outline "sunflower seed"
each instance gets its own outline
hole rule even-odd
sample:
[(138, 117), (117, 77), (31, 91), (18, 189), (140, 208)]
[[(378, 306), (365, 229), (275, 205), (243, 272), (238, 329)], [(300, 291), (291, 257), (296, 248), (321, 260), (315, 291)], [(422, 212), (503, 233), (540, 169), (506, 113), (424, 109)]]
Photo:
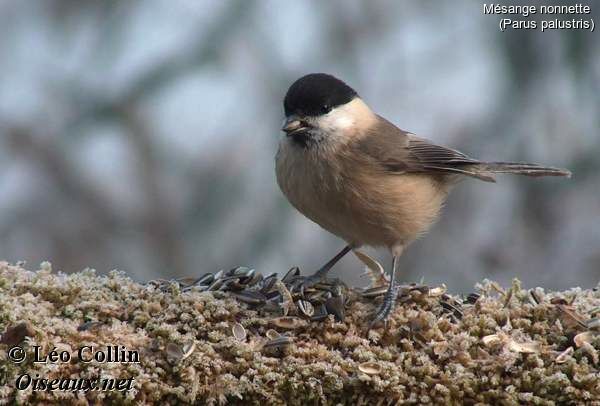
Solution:
[(333, 314), (338, 321), (343, 322), (345, 318), (345, 313), (344, 300), (343, 296), (338, 296), (336, 297), (332, 297), (328, 299), (325, 303), (326, 308), (329, 314)]
[(461, 319), (463, 315), (462, 311), (457, 307), (445, 301), (441, 301), (440, 304), (442, 307), (446, 312), (450, 312), (452, 315), (458, 319)]
[(480, 296), (479, 294), (475, 293), (470, 293), (467, 297), (465, 301), (466, 304), (474, 304), (479, 300)]
[(511, 339), (509, 339), (507, 344), (507, 348), (511, 351), (521, 353), (540, 353), (540, 343), (536, 342), (522, 343), (517, 342)]
[(293, 341), (292, 337), (284, 336), (281, 335), (276, 338), (268, 340), (264, 345), (263, 348), (267, 349), (270, 348), (282, 348), (291, 345)]
[(307, 299), (311, 301), (312, 302), (320, 302), (324, 303), (329, 298), (333, 297), (332, 293), (330, 291), (322, 290), (321, 291), (317, 291), (309, 295)]
[(229, 276), (240, 277), (247, 276), (249, 272), (254, 271), (253, 269), (247, 267), (239, 266), (240, 267), (233, 268), (226, 272), (224, 276)]
[(379, 363), (373, 362), (364, 362), (364, 363), (359, 364), (358, 369), (362, 372), (369, 375), (374, 375), (378, 374), (382, 371), (382, 367)]
[(209, 285), (207, 289), (209, 291), (216, 291), (220, 289), (223, 284), (223, 281), (224, 280), (215, 278), (214, 282)]
[(361, 295), (365, 298), (373, 298), (384, 295), (387, 292), (388, 288), (387, 286), (381, 286), (379, 287), (375, 287), (366, 289), (362, 291)]
[(239, 341), (245, 341), (247, 334), (245, 329), (241, 324), (237, 322), (233, 324), (232, 329), (232, 333), (235, 338)]
[(302, 314), (306, 315), (307, 317), (311, 317), (314, 313), (314, 307), (311, 303), (311, 302), (304, 300), (298, 300), (296, 303)]
[(274, 273), (262, 279), (259, 288), (261, 292), (261, 293), (265, 294), (269, 293), (272, 289), (277, 279), (277, 275), (278, 274)]
[(239, 292), (230, 292), (230, 295), (245, 303), (254, 305), (258, 305), (266, 303), (267, 299), (265, 295), (257, 291), (256, 291), (246, 289)]
[(328, 312), (324, 303), (320, 303), (322, 304), (319, 304), (318, 308), (315, 312), (311, 318), (312, 321), (319, 321), (323, 320), (328, 317)]
[(574, 348), (570, 346), (565, 350), (558, 354), (555, 360), (556, 363), (560, 364), (566, 362), (569, 356), (570, 357), (574, 352)]
[(275, 330), (271, 329), (268, 329), (265, 334), (268, 339), (273, 340), (281, 336), (282, 335)]
[(493, 335), (489, 335), (482, 337), (482, 341), (484, 345), (489, 347), (502, 343), (503, 339), (497, 334), (491, 334)]
[(576, 335), (573, 339), (574, 342), (578, 348), (583, 346), (585, 342), (586, 343), (590, 343), (595, 337), (596, 335), (597, 334), (591, 331), (585, 331), (587, 332), (580, 333)]
[(428, 295), (431, 297), (437, 297), (443, 295), (447, 290), (446, 285), (442, 284), (442, 286), (431, 289), (428, 290)]
[(223, 283), (219, 290), (224, 291), (239, 291), (245, 288), (246, 286), (245, 284), (241, 283), (241, 278), (237, 277), (231, 277), (231, 279), (222, 279)]
[(368, 275), (371, 281), (370, 287), (387, 286), (389, 282), (386, 276), (384, 269), (381, 264), (367, 254), (360, 251), (354, 250), (353, 252), (355, 255), (367, 268), (366, 272), (362, 275)]
[(285, 329), (289, 329), (293, 330), (306, 325), (305, 321), (297, 317), (287, 317), (278, 317), (271, 320), (271, 323), (277, 327)]
[(556, 304), (556, 308), (560, 311), (561, 321), (568, 327), (581, 327), (587, 329), (587, 325), (582, 315), (579, 314), (572, 306), (563, 304)]
[(300, 274), (300, 271), (298, 267), (292, 267), (284, 276), (281, 280), (284, 283), (290, 283), (296, 279)]
[(255, 272), (255, 270), (251, 270), (251, 272), (243, 278), (241, 282), (247, 285), (248, 286), (253, 286), (260, 282), (263, 278), (263, 274), (259, 272)]
[(182, 357), (181, 359), (182, 361), (189, 357), (194, 351), (196, 347), (195, 341), (191, 341), (187, 343), (185, 343), (182, 347)]
[(293, 298), (290, 292), (282, 281), (276, 281), (275, 285), (277, 289), (281, 295), (283, 300), (281, 306), (283, 310), (284, 316), (288, 316), (287, 315), (294, 307), (293, 302)]

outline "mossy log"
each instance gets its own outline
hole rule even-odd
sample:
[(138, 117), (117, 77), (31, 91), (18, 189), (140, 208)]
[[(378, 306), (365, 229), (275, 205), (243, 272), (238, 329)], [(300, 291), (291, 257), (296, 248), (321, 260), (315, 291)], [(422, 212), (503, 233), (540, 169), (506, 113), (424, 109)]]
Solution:
[[(434, 295), (418, 294), (398, 306), (386, 327), (368, 328), (378, 302), (350, 292), (343, 323), (330, 316), (320, 321), (303, 320), (286, 330), (274, 318), (223, 293), (182, 291), (175, 285), (168, 289), (157, 289), (154, 285), (137, 283), (118, 271), (100, 277), (90, 270), (68, 275), (53, 272), (47, 262), (35, 273), (7, 263), (0, 263), (0, 331), (4, 332), (0, 342), (0, 402), (24, 404), (58, 402), (69, 404), (107, 403), (128, 404), (578, 404), (600, 404), (600, 379), (597, 350), (600, 346), (594, 312), (600, 310), (600, 294), (595, 290), (574, 289), (561, 293), (522, 289), (517, 281), (506, 290), (487, 280), (477, 286), (479, 297), (461, 307), (460, 314), (448, 313)], [(48, 390), (49, 385), (74, 385), (80, 379), (98, 379), (96, 383), (116, 385), (106, 390), (92, 390), (85, 384)], [(292, 343), (268, 347), (268, 335), (280, 333)], [(25, 360), (17, 363), (10, 348), (21, 347)], [(103, 363), (92, 358), (100, 352)], [(56, 352), (65, 360), (52, 358)], [(113, 362), (106, 362), (106, 356), (113, 356)], [(460, 303), (461, 297), (449, 296)]]

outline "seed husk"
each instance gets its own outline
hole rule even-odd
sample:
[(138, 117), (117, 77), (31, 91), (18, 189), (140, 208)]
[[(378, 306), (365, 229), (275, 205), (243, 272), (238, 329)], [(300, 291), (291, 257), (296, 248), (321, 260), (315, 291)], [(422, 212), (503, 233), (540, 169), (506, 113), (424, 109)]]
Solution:
[(429, 288), (428, 295), (431, 297), (438, 297), (443, 295), (447, 290), (447, 288), (445, 284), (443, 284), (439, 287), (437, 287), (430, 289)]
[(367, 269), (364, 275), (369, 276), (370, 280), (370, 287), (387, 286), (388, 282), (384, 269), (380, 263), (365, 253), (357, 250), (353, 250), (353, 252), (358, 259), (367, 267)]
[(494, 346), (503, 342), (503, 339), (497, 334), (491, 334), (493, 335), (489, 335), (482, 337), (482, 340), (483, 344), (489, 347)]
[(509, 339), (507, 343), (507, 348), (511, 351), (521, 353), (539, 353), (541, 349), (540, 348), (540, 343), (536, 342), (522, 343), (517, 342), (511, 339)]
[(569, 356), (570, 357), (574, 352), (574, 348), (570, 346), (571, 347), (569, 347), (563, 351), (556, 357), (555, 362), (559, 364), (566, 362)]
[(279, 337), (281, 334), (275, 330), (271, 329), (270, 329), (265, 332), (266, 337), (270, 340), (273, 340)]
[(586, 343), (590, 343), (595, 337), (597, 333), (590, 331), (585, 331), (587, 332), (580, 333), (576, 335), (573, 339), (574, 342), (578, 348), (583, 346), (585, 342)]
[(581, 327), (587, 329), (587, 325), (585, 320), (584, 320), (583, 316), (576, 312), (576, 311), (572, 306), (563, 304), (557, 304), (556, 306), (560, 313), (561, 319), (565, 326), (571, 328), (577, 327)]
[(360, 371), (368, 375), (374, 375), (378, 374), (382, 371), (382, 367), (379, 363), (373, 362), (364, 362), (359, 365), (358, 368)]
[(584, 341), (581, 344), (581, 350), (591, 356), (592, 360), (594, 364), (598, 364), (599, 360), (599, 358), (598, 351), (592, 346), (590, 342)]
[(308, 296), (308, 299), (312, 302), (322, 302), (324, 303), (325, 301), (333, 296), (331, 292), (326, 290), (319, 290), (321, 291), (316, 291)]
[(307, 324), (305, 321), (297, 317), (284, 316), (282, 317), (278, 317), (271, 320), (271, 323), (277, 327), (285, 329), (289, 329), (291, 330), (296, 329)]
[(182, 357), (181, 359), (182, 361), (189, 357), (194, 351), (196, 347), (196, 345), (195, 341), (191, 341), (186, 343), (182, 346)]
[(277, 289), (283, 298), (283, 302), (281, 304), (283, 311), (284, 316), (288, 316), (287, 315), (294, 307), (293, 298), (290, 292), (282, 281), (275, 281), (275, 285)]
[(304, 300), (298, 300), (296, 303), (301, 313), (308, 317), (312, 317), (314, 313), (314, 306), (312, 305), (310, 301)]
[(232, 329), (232, 333), (235, 338), (239, 341), (245, 341), (247, 334), (245, 328), (239, 323), (237, 322), (233, 324)]

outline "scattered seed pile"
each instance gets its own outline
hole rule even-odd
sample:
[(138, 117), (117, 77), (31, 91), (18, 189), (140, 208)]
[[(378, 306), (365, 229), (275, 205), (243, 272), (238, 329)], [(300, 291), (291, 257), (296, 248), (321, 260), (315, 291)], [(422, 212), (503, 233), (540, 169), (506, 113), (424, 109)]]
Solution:
[[(546, 293), (540, 288), (525, 291), (516, 280), (507, 290), (488, 280), (477, 286), (475, 292), (463, 298), (446, 294), (443, 287), (408, 285), (401, 287), (399, 305), (386, 326), (369, 329), (370, 320), (380, 301), (385, 279), (373, 276), (373, 286), (366, 290), (349, 289), (337, 280), (306, 287), (295, 269), (280, 279), (243, 268), (185, 280), (136, 283), (118, 271), (99, 277), (92, 270), (68, 275), (54, 273), (46, 262), (37, 273), (0, 262), (0, 403), (61, 402), (86, 405), (90, 402), (177, 404), (188, 403), (207, 404), (377, 404), (474, 404), (478, 402), (500, 404), (600, 404), (600, 376), (598, 367), (599, 329), (600, 295), (596, 290), (573, 289), (562, 293)], [(88, 391), (40, 391), (15, 389), (15, 380), (24, 373), (39, 378), (133, 378), (132, 390)], [(139, 353), (139, 363), (78, 362), (75, 355), (82, 346), (121, 346)], [(36, 345), (44, 355), (55, 348), (73, 355), (70, 362), (33, 363)], [(28, 357), (22, 364), (8, 359), (8, 348), (22, 346)]]

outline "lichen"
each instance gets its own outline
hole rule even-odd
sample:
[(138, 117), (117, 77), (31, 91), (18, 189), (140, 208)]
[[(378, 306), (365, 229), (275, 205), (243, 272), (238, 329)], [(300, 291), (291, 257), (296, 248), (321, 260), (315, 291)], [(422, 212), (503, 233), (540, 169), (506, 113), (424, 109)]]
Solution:
[[(209, 404), (375, 404), (380, 403), (429, 404), (600, 404), (600, 373), (597, 359), (600, 340), (595, 331), (579, 336), (600, 307), (600, 292), (576, 288), (565, 292), (546, 292), (536, 287), (533, 295), (516, 281), (507, 290), (487, 280), (477, 286), (479, 296), (472, 304), (461, 306), (459, 317), (444, 310), (438, 297), (421, 295), (398, 305), (386, 327), (368, 328), (379, 302), (350, 290), (345, 307), (345, 318), (342, 323), (330, 315), (322, 321), (303, 320), (290, 326), (287, 319), (277, 319), (222, 292), (181, 291), (175, 283), (170, 289), (158, 289), (155, 285), (137, 283), (118, 271), (100, 277), (90, 270), (68, 275), (53, 272), (46, 262), (33, 273), (18, 266), (0, 262), (0, 331), (9, 333), (6, 343), (0, 341), (0, 401), (6, 403), (67, 402), (77, 404), (92, 402), (177, 404), (186, 403)], [(131, 391), (50, 391), (16, 390), (14, 381), (23, 373), (51, 379), (61, 377), (97, 377), (134, 378)], [(81, 346), (107, 347), (117, 345), (139, 352), (140, 363), (57, 362), (33, 363), (33, 352), (37, 345), (44, 354), (54, 348), (69, 352), (74, 360)], [(7, 352), (19, 335), (28, 358), (21, 364), (10, 361)], [(448, 295), (449, 299), (462, 303), (461, 297)], [(275, 340), (277, 345), (264, 345)]]

